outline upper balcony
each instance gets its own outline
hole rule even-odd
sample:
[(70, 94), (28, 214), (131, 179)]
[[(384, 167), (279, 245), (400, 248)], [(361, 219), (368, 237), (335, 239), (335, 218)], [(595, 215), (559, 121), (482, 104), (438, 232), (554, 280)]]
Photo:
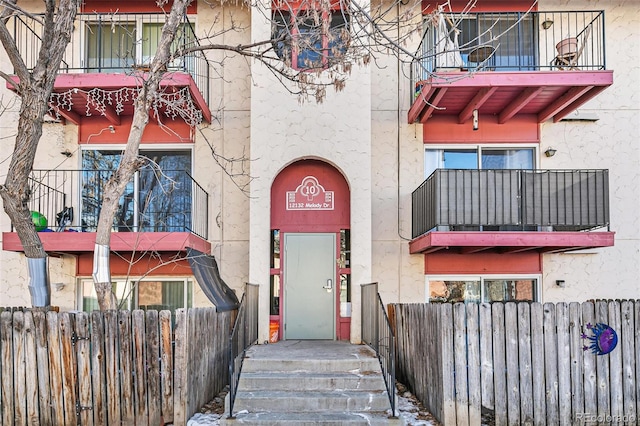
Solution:
[(531, 251), (544, 252), (562, 252), (589, 248), (613, 246), (614, 233), (609, 232), (609, 194), (607, 170), (478, 170), (438, 169), (421, 184), (412, 194), (412, 240), (410, 244), (410, 253), (429, 253), (446, 249), (464, 253), (473, 253), (489, 250), (503, 253)]
[(412, 62), (411, 85), (412, 101), (408, 116), (408, 123), (424, 123), (433, 117), (450, 120), (462, 124), (473, 119), (474, 114), (497, 117), (497, 123), (502, 124), (519, 115), (529, 115), (539, 123), (552, 119), (556, 123), (597, 95), (613, 83), (613, 71), (606, 71), (604, 11), (580, 11), (576, 12), (483, 13), (445, 14), (432, 21), (426, 22), (424, 36), (417, 54), (422, 60)]
[[(111, 249), (118, 252), (181, 252), (190, 247), (203, 252), (210, 252), (210, 244), (207, 240), (208, 234), (208, 194), (185, 170), (159, 170), (146, 167), (136, 173), (120, 200), (112, 230)], [(105, 185), (111, 175), (112, 170), (34, 170), (30, 177), (31, 198), (28, 206), (36, 217), (35, 223), (45, 250), (49, 253), (80, 253), (93, 251), (99, 214)], [(23, 248), (17, 235), (12, 228), (10, 233), (3, 233), (2, 250), (23, 252)]]
[[(74, 34), (66, 50), (51, 96), (50, 113), (54, 118), (80, 125), (82, 121), (96, 117), (105, 117), (113, 125), (120, 125), (120, 117), (133, 115), (133, 100), (156, 52), (165, 18), (164, 14), (106, 13), (77, 14)], [(152, 108), (153, 113), (171, 118), (179, 117), (191, 125), (203, 120), (211, 122), (211, 113), (208, 106), (210, 65), (203, 52), (197, 51), (171, 60), (161, 83), (162, 95)], [(42, 21), (36, 16), (12, 16), (6, 26), (12, 29), (18, 49), (28, 68), (32, 70), (36, 63), (41, 45)], [(190, 20), (185, 16), (172, 46), (172, 51), (198, 45), (199, 41)]]

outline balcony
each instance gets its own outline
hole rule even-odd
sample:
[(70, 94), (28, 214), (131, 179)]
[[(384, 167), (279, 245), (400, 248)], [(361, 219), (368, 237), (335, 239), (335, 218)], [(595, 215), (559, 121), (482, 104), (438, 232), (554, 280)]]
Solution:
[(480, 170), (438, 169), (421, 184), (412, 194), (412, 240), (410, 244), (411, 253), (430, 253), (444, 249), (455, 250), (462, 253), (472, 253), (489, 250), (503, 252), (537, 251), (542, 252), (560, 252), (613, 245), (613, 233), (609, 231), (608, 170)]
[[(112, 250), (122, 252), (144, 251), (165, 252), (185, 251), (188, 246), (204, 252), (209, 252), (210, 245), (207, 241), (208, 233), (208, 194), (186, 171), (160, 170), (145, 168), (136, 173), (120, 200), (120, 205), (113, 223), (111, 243)], [(107, 170), (34, 170), (30, 176), (31, 194), (29, 209), (47, 218), (37, 229), (46, 251), (50, 253), (73, 253), (90, 252), (94, 250), (95, 236), (104, 188), (113, 171)], [(12, 226), (11, 233), (3, 233), (3, 250), (24, 251)]]
[[(72, 122), (77, 125), (92, 117), (106, 117), (112, 125), (120, 125), (120, 117), (133, 115), (133, 104), (141, 79), (144, 79), (157, 48), (165, 18), (164, 14), (108, 14), (92, 13), (77, 15), (74, 34), (68, 46), (51, 96), (50, 115), (59, 120)], [(157, 115), (171, 118), (180, 117), (192, 126), (203, 120), (211, 122), (211, 113), (207, 104), (209, 97), (209, 78), (210, 64), (203, 52), (197, 51), (175, 59), (169, 63), (161, 85), (162, 93), (152, 109)], [(38, 15), (30, 16), (12, 16), (6, 26), (12, 29), (19, 52), (30, 70), (35, 66), (41, 44), (42, 24)], [(172, 47), (172, 51), (197, 46), (199, 42), (191, 22), (185, 15)], [(9, 90), (14, 87), (8, 84)]]
[(446, 14), (446, 27), (426, 21), (424, 37), (416, 55), (422, 59), (412, 63), (411, 78), (412, 97), (408, 123), (425, 123), (430, 119), (462, 124), (471, 120), (475, 112), (486, 117), (494, 117), (497, 124), (503, 124), (516, 117), (525, 116), (540, 123), (550, 119), (557, 122), (600, 93), (613, 83), (613, 71), (606, 71), (604, 11), (582, 11), (578, 12), (483, 13)]

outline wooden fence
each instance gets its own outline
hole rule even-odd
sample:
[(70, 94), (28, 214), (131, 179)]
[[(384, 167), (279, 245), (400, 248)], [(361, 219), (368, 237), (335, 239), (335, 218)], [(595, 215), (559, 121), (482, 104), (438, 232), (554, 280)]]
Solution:
[(30, 311), (0, 312), (0, 425), (160, 425), (165, 424), (186, 425), (188, 419), (203, 405), (214, 397), (228, 382), (227, 370), (229, 351), (228, 335), (231, 328), (234, 312), (216, 312), (215, 308), (177, 309), (174, 319), (170, 311), (115, 311), (84, 313)]
[[(632, 301), (603, 301), (580, 303), (552, 303), (434, 304), (396, 304), (388, 306), (396, 328), (398, 352), (398, 380), (408, 385), (427, 408), (445, 425), (479, 425), (488, 419), (495, 425), (534, 425), (639, 424), (640, 385), (640, 300)], [(618, 342), (614, 350), (605, 355), (597, 355), (583, 348), (592, 342), (582, 336), (593, 336), (587, 324), (606, 323), (617, 332)]]

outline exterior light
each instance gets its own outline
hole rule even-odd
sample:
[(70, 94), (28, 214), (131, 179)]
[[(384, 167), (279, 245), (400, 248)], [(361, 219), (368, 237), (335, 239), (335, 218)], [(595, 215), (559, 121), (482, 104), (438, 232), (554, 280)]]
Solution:
[(544, 152), (547, 158), (548, 157), (552, 157), (556, 154), (557, 150), (550, 147)]
[(478, 111), (479, 110), (475, 109), (473, 111), (473, 129), (474, 131), (478, 130), (479, 125), (478, 122)]
[(553, 24), (554, 23), (553, 20), (547, 19), (544, 21), (543, 21), (541, 25), (544, 30), (546, 30), (550, 28)]

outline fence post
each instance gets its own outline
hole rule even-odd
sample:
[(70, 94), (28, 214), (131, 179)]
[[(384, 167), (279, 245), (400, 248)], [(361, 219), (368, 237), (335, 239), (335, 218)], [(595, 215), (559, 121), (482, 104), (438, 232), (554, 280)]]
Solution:
[(175, 339), (174, 388), (174, 424), (181, 426), (186, 425), (188, 420), (187, 416), (188, 384), (187, 380), (189, 372), (188, 357), (188, 346), (189, 344), (187, 332), (188, 328), (188, 317), (186, 309), (176, 309)]

